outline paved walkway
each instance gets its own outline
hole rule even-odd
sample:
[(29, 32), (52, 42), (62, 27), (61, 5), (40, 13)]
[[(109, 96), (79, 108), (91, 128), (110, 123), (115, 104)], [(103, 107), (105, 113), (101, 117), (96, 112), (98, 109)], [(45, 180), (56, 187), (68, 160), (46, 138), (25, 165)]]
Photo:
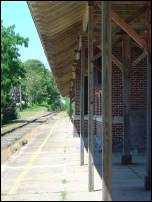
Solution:
[[(7, 163), (2, 165), (1, 177), (2, 181), (1, 183), (2, 187), (1, 191), (2, 195), (1, 200), (4, 201), (74, 201), (101, 201), (102, 195), (102, 190), (101, 179), (96, 168), (95, 171), (95, 190), (92, 192), (88, 192), (88, 167), (87, 163), (88, 159), (87, 153), (85, 151), (85, 165), (80, 167), (79, 154), (79, 137), (73, 137), (73, 126), (69, 119), (65, 113), (60, 113), (57, 115), (52, 117), (48, 122), (43, 124), (37, 129), (37, 133), (33, 140), (12, 157)], [(143, 174), (143, 164), (135, 165), (131, 168), (121, 166), (119, 163), (119, 154), (113, 157), (113, 200), (122, 200), (143, 201), (150, 200), (150, 193), (144, 191), (142, 178)], [(143, 162), (143, 157), (139, 157), (139, 161)], [(101, 157), (101, 152), (97, 154)], [(98, 165), (100, 169), (100, 162)]]

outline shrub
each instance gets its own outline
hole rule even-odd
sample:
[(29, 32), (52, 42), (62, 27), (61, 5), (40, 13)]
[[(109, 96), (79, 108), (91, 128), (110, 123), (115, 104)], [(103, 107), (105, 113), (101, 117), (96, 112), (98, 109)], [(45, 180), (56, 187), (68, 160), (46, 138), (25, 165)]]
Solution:
[(26, 145), (28, 142), (28, 140), (23, 140), (19, 143), (23, 146)]
[(14, 120), (18, 118), (18, 114), (16, 108), (14, 107), (7, 107), (7, 108), (3, 110), (3, 123), (7, 123), (11, 121), (12, 120)]

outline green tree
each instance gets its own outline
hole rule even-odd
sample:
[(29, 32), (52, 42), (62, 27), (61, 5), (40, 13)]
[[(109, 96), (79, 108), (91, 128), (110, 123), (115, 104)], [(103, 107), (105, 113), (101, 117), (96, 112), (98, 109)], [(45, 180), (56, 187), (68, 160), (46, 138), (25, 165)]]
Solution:
[[(17, 33), (15, 33), (15, 25), (6, 28), (3, 25), (1, 20), (1, 76), (1, 115), (3, 116), (7, 110), (8, 107), (14, 107), (14, 104), (12, 99), (11, 101), (10, 91), (13, 86), (17, 86), (20, 82), (19, 78), (23, 78), (25, 74), (25, 71), (24, 66), (20, 60), (19, 47), (20, 46), (24, 45), (26, 48), (28, 45), (28, 38), (24, 38), (22, 37)], [(8, 116), (6, 113), (6, 118), (10, 118)]]
[(42, 105), (40, 104), (45, 103), (48, 105), (52, 106), (53, 110), (54, 109), (59, 105), (60, 98), (60, 94), (57, 87), (52, 75), (52, 73), (47, 69), (46, 69), (44, 65), (41, 61), (33, 59), (29, 59), (31, 60), (27, 60), (24, 64), (26, 69), (26, 77), (24, 81), (26, 88), (27, 99), (30, 104), (37, 104)]

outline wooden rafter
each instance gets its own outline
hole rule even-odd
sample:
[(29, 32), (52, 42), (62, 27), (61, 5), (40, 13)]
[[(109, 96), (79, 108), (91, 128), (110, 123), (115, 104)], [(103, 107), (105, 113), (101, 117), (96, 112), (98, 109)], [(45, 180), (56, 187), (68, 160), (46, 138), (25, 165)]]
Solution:
[[(70, 71), (73, 76), (72, 69), (73, 62), (74, 56), (74, 50), (79, 47), (77, 42), (78, 36), (82, 34), (84, 28), (87, 32), (88, 22), (88, 5), (86, 6), (87, 2), (71, 2), (70, 4), (67, 2), (62, 2), (60, 3), (53, 1), (46, 3), (35, 1), (36, 2), (30, 1), (32, 2), (28, 2), (29, 6), (41, 39), (50, 65), (55, 78), (64, 80)], [(138, 28), (142, 31), (145, 26), (143, 21), (141, 17), (144, 13), (147, 1), (111, 1), (112, 5), (115, 11), (125, 16), (124, 21), (129, 24), (129, 23)], [(93, 6), (94, 8), (93, 14), (94, 18), (94, 37), (93, 41), (97, 43), (94, 47), (101, 43), (101, 38), (100, 34), (101, 30), (101, 8), (104, 2), (98, 1), (99, 6)], [(136, 28), (132, 28), (131, 25), (128, 25), (130, 29), (128, 32), (130, 32), (130, 37), (134, 39), (135, 46), (142, 47), (144, 50), (149, 48), (145, 47), (148, 45), (145, 43), (146, 37), (141, 35), (143, 32), (140, 34), (135, 32)], [(121, 32), (118, 30), (123, 30), (122, 25), (116, 24), (119, 25), (113, 31), (114, 36), (113, 39), (113, 45), (117, 44), (120, 40), (121, 36)], [(112, 62), (117, 65), (121, 70), (122, 64), (116, 57), (112, 55)], [(68, 94), (67, 85), (63, 86), (61, 84), (61, 91)], [(137, 57), (135, 61), (133, 61), (133, 65), (139, 61), (145, 53)], [(97, 63), (97, 61), (93, 61), (95, 69), (101, 69)], [(95, 54), (94, 59), (98, 59), (100, 57), (100, 53)], [(136, 35), (132, 36), (132, 29)], [(87, 43), (87, 38), (86, 36), (85, 47)], [(142, 20), (139, 22), (139, 17)], [(136, 24), (135, 20), (138, 20)], [(131, 14), (133, 10), (133, 15)], [(146, 24), (145, 17), (144, 19)], [(114, 34), (117, 33), (117, 36)], [(65, 90), (62, 88), (65, 87)], [(91, 3), (95, 3), (95, 1)], [(146, 46), (143, 45), (146, 44)]]
[[(55, 64), (56, 68), (56, 71), (60, 71), (60, 69), (64, 69), (62, 68), (67, 69), (67, 67), (71, 66), (73, 60), (72, 59), (68, 61), (67, 60), (61, 63), (57, 63)], [(69, 69), (70, 69), (70, 68), (69, 67)]]
[[(143, 7), (137, 10), (137, 12), (136, 12), (132, 15), (128, 17), (125, 19), (126, 23), (130, 23), (135, 20), (140, 18), (146, 10), (147, 8), (147, 7), (145, 4)], [(114, 35), (118, 32), (122, 30), (121, 29), (119, 26), (117, 27), (112, 31), (112, 35)], [(113, 44), (119, 43), (117, 42), (121, 39), (118, 39), (116, 42), (115, 38), (113, 38)]]
[(143, 53), (138, 56), (132, 63), (132, 66), (136, 66), (140, 61), (146, 57), (146, 55), (144, 51)]
[[(119, 59), (115, 56), (112, 54), (112, 62), (117, 65), (120, 69), (122, 72), (123, 70), (123, 66)], [(94, 61), (101, 57), (102, 53), (101, 52), (97, 53), (93, 58), (93, 62)], [(94, 63), (96, 66), (98, 68), (96, 63)]]
[(99, 52), (93, 57), (93, 61), (94, 61), (100, 58), (101, 56), (101, 52)]
[(117, 57), (112, 54), (112, 62), (118, 66), (116, 67), (119, 67), (122, 72), (123, 70), (123, 65), (119, 60)]
[(56, 69), (58, 68), (55, 69), (55, 68), (52, 70), (55, 75), (58, 76), (64, 76), (64, 74), (67, 74), (70, 70), (71, 72), (71, 66), (66, 66), (66, 69), (65, 67), (61, 68)]
[[(132, 5), (130, 4), (135, 5), (145, 5), (146, 3), (146, 1), (112, 1), (112, 4), (115, 5), (127, 5), (129, 4)], [(101, 1), (95, 1), (95, 5), (97, 5), (100, 9), (101, 7)]]
[(72, 72), (70, 70), (67, 74), (61, 75), (60, 78), (59, 76), (57, 80), (61, 82), (63, 81), (64, 82), (65, 81), (66, 83), (66, 81), (71, 79), (72, 77)]
[(68, 52), (69, 50), (73, 50), (75, 46), (75, 42), (73, 42), (73, 43), (63, 49), (60, 49), (53, 54), (52, 55), (53, 57), (57, 57), (59, 55), (65, 53), (63, 52)]
[(112, 4), (114, 4), (118, 5), (116, 4), (120, 5), (118, 4), (123, 5), (129, 5), (130, 4), (135, 5), (144, 4), (142, 5), (146, 4), (146, 1), (112, 1)]
[(79, 36), (79, 41), (78, 50), (80, 51), (83, 45), (85, 48), (88, 46), (88, 42), (86, 33), (84, 32), (80, 34), (82, 35)]
[(88, 5), (86, 4), (85, 12), (83, 18), (82, 22), (83, 28), (84, 33), (87, 29), (88, 21)]
[(67, 80), (69, 81), (61, 82), (58, 83), (58, 80), (57, 83), (61, 88), (62, 89), (71, 87), (70, 86), (70, 81), (72, 80)]
[(112, 9), (111, 13), (112, 11), (112, 20), (122, 28), (134, 41), (137, 41), (135, 42), (141, 46), (139, 47), (142, 47), (147, 54), (147, 46), (146, 41), (142, 38), (141, 37), (128, 23), (125, 23), (127, 22), (114, 11)]

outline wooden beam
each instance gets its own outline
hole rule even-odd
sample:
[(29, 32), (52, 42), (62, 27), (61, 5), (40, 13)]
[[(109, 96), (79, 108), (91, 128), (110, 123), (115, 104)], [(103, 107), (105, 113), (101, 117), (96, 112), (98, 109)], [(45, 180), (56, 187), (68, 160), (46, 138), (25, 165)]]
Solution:
[[(123, 65), (122, 64), (117, 57), (112, 54), (112, 62), (117, 65), (117, 68), (118, 66), (120, 70), (123, 71)], [(93, 62), (94, 61), (101, 57), (102, 53), (101, 52), (97, 53), (93, 58)], [(101, 48), (100, 49), (101, 51)]]
[[(81, 41), (81, 76), (80, 91), (80, 164), (81, 166), (84, 165), (84, 79), (85, 63), (85, 48), (83, 44), (83, 41)], [(83, 40), (82, 38), (81, 40)]]
[[(143, 7), (138, 9), (134, 14), (126, 18), (125, 21), (127, 23), (129, 23), (137, 19), (138, 17), (138, 20), (140, 16), (141, 17), (146, 10), (147, 6), (145, 4)], [(121, 29), (118, 25), (112, 32), (112, 36), (113, 36), (118, 32), (122, 31), (121, 30)], [(113, 46), (115, 46), (115, 44), (119, 43), (120, 39), (121, 38), (117, 39), (116, 39), (113, 37)]]
[(119, 5), (142, 5), (146, 4), (146, 1), (112, 1), (112, 4)]
[(88, 15), (89, 15), (88, 28), (88, 156), (89, 154), (88, 168), (89, 172), (88, 173), (89, 177), (88, 186), (89, 191), (93, 191), (94, 185), (94, 165), (93, 161), (94, 145), (94, 132), (93, 121), (94, 105), (94, 82), (93, 65), (92, 61), (93, 55), (93, 7), (88, 1), (89, 6)]
[(89, 8), (87, 3), (86, 5), (85, 10), (82, 23), (83, 27), (83, 31), (86, 32), (88, 25), (88, 10)]
[(72, 64), (73, 66), (73, 58), (71, 57), (67, 58), (62, 58), (62, 61), (59, 61), (55, 62), (53, 68), (55, 67), (56, 71), (60, 70), (59, 71), (62, 69), (65, 69), (70, 68), (71, 69)]
[(74, 85), (74, 81), (72, 80), (71, 79), (70, 87), (73, 87)]
[(69, 73), (63, 76), (62, 76), (59, 77), (59, 76), (55, 79), (59, 82), (66, 82), (72, 79), (72, 72), (69, 72)]
[[(146, 1), (112, 1), (112, 5), (145, 5), (146, 3)], [(101, 7), (102, 2), (100, 1), (95, 1), (95, 5), (97, 5), (100, 9)]]
[(83, 45), (86, 49), (88, 45), (87, 34), (83, 32), (83, 34), (82, 32), (80, 36), (79, 37), (79, 41), (78, 50), (81, 50), (82, 44), (83, 42)]
[(72, 72), (72, 78), (75, 79), (76, 79), (76, 73), (74, 72)]
[(67, 52), (59, 55), (59, 57), (54, 58), (55, 64), (58, 65), (62, 65), (66, 60), (66, 62), (70, 61), (71, 63), (71, 61), (74, 57), (74, 53), (71, 52), (74, 50), (70, 50)]
[[(68, 74), (69, 72), (71, 72), (71, 67), (70, 66), (65, 66), (60, 68), (52, 68), (53, 73), (55, 76), (61, 76), (61, 75)], [(66, 67), (66, 68), (65, 68)], [(68, 67), (68, 68), (67, 67)]]
[(111, 30), (111, 1), (102, 1), (102, 110), (102, 118), (103, 122), (102, 131), (102, 180), (103, 184), (102, 193), (102, 201), (111, 201), (112, 199), (112, 63), (111, 55), (112, 53)]
[(69, 89), (68, 88), (65, 90), (61, 89), (60, 91), (62, 96), (69, 96)]
[(146, 57), (146, 55), (144, 51), (143, 53), (138, 56), (132, 63), (132, 66), (136, 66), (140, 61)]
[(94, 56), (93, 55), (93, 60), (91, 61), (94, 61), (100, 58), (102, 54), (103, 53), (99, 52)]
[(147, 54), (147, 45), (144, 39), (140, 37), (140, 36), (129, 24), (125, 22), (125, 20), (121, 17), (114, 11), (112, 9), (112, 20), (122, 28), (135, 42), (136, 40), (136, 43), (140, 45), (141, 49), (142, 47)]
[(120, 67), (119, 68), (123, 73), (123, 65), (119, 60), (117, 57), (112, 54), (111, 59), (112, 57), (112, 62), (118, 66), (116, 67)]
[(127, 165), (132, 163), (132, 158), (130, 152), (130, 122), (129, 118), (130, 114), (129, 102), (130, 94), (130, 85), (129, 74), (131, 63), (131, 51), (130, 42), (130, 38), (127, 34), (123, 34), (122, 52), (123, 64), (124, 68), (123, 79), (123, 110), (124, 124), (123, 141), (123, 153), (121, 162), (123, 165)]
[(61, 50), (61, 48), (57, 50), (53, 55), (52, 53), (52, 57), (60, 57), (61, 54), (61, 57), (63, 52), (68, 52), (69, 50), (73, 50), (75, 46), (75, 42), (71, 43), (73, 44), (67, 44), (67, 46), (62, 48)]
[(147, 125), (146, 127), (147, 139), (147, 150), (146, 167), (145, 185), (145, 189), (147, 190), (151, 190), (151, 2), (147, 2), (147, 28), (148, 32), (147, 33), (147, 44), (148, 48), (147, 63), (147, 117), (146, 121)]
[(61, 85), (59, 86), (63, 89), (67, 87), (70, 87), (70, 81), (73, 79), (70, 79), (64, 82), (58, 82), (57, 80), (57, 85)]
[[(139, 9), (132, 15), (127, 17), (125, 20), (126, 23), (129, 23), (133, 21), (143, 15), (143, 14), (146, 10), (146, 7), (148, 6), (144, 5), (143, 7)], [(121, 29), (119, 26), (117, 27), (112, 31), (112, 35), (116, 34), (116, 33), (121, 31)]]

